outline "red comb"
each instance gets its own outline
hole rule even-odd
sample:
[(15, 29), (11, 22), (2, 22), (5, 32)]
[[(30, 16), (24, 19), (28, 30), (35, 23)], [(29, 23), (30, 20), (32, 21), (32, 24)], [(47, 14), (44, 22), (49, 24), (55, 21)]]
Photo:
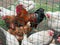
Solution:
[(50, 36), (53, 36), (54, 35), (54, 31), (51, 30), (48, 32)]
[(50, 14), (46, 14), (47, 17), (50, 18)]
[(6, 16), (2, 16), (3, 21), (5, 18), (6, 20)]
[(58, 37), (57, 41), (60, 43), (60, 37)]
[(21, 5), (17, 5), (16, 8), (16, 12), (18, 15), (21, 11), (23, 7), (23, 5), (19, 4)]

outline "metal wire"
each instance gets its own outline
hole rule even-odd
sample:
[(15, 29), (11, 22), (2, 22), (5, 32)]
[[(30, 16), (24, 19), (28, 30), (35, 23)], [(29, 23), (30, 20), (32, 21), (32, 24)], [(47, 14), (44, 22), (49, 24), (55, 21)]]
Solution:
[[(37, 5), (35, 5), (34, 10), (35, 10), (36, 7), (38, 9), (38, 8), (44, 8), (45, 9), (45, 11), (49, 11), (49, 10), (53, 12), (53, 11), (57, 11), (57, 10), (60, 11), (60, 0), (58, 1), (57, 0), (37, 0), (38, 2), (36, 3)], [(43, 21), (42, 24), (40, 24), (38, 25), (37, 30), (41, 31), (40, 30), (46, 30), (46, 28), (48, 28), (46, 25), (48, 25), (46, 24), (46, 20)], [(2, 26), (2, 27), (6, 27), (6, 24), (4, 23), (4, 21), (1, 21), (1, 19), (0, 19), (0, 23), (1, 23), (0, 26)], [(8, 3), (7, 3), (7, 0), (5, 0), (6, 5), (8, 7), (12, 5), (11, 0), (10, 0), (10, 5), (9, 6), (7, 5)], [(1, 0), (2, 3), (2, 7), (4, 7), (4, 3), (3, 2), (4, 2), (4, 0)], [(16, 1), (14, 0), (15, 2), (19, 2), (16, 0)], [(36, 2), (36, 0), (33, 1)], [(57, 24), (57, 27), (59, 24)], [(55, 1), (57, 1), (56, 3)], [(58, 5), (58, 7), (56, 5)], [(60, 17), (58, 16), (58, 18)], [(53, 25), (52, 23), (51, 25)], [(44, 25), (42, 26), (42, 25)], [(46, 36), (44, 35), (44, 36)], [(23, 0), (24, 1), (24, 0)], [(24, 3), (24, 2), (23, 3)], [(15, 4), (15, 3), (14, 4)], [(18, 4), (18, 3), (17, 4)], [(29, 5), (29, 4), (28, 4)], [(56, 7), (56, 8), (55, 8)], [(29, 8), (28, 8), (29, 9)], [(59, 8), (59, 9), (58, 8)], [(15, 11), (15, 10), (14, 11)], [(52, 22), (52, 21), (51, 21)], [(58, 23), (58, 22), (57, 22)], [(3, 24), (2, 23), (3, 23)], [(44, 33), (45, 34), (45, 33)], [(38, 38), (38, 37), (37, 37)], [(44, 39), (44, 38), (43, 38)], [(38, 44), (37, 45), (38, 45)]]

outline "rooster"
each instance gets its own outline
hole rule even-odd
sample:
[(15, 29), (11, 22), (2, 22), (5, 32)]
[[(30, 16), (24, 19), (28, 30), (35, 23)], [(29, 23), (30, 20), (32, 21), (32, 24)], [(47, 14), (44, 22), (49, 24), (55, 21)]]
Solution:
[(48, 26), (49, 28), (50, 26), (51, 30), (52, 28), (55, 33), (53, 34), (55, 34), (54, 37), (54, 39), (55, 37), (60, 44), (60, 12), (58, 11), (54, 12), (48, 11), (49, 12), (45, 12), (47, 13), (45, 14), (48, 20)]
[[(20, 24), (19, 25), (19, 26), (24, 25), (29, 21), (31, 22), (31, 27), (32, 27), (36, 28), (39, 23), (42, 22), (42, 21), (44, 18), (45, 17), (44, 10), (43, 8), (40, 8), (33, 13), (28, 13), (25, 8), (24, 11), (18, 10), (22, 8), (20, 7), (24, 7), (19, 5), (16, 7), (17, 17), (16, 19), (19, 19), (15, 21)], [(23, 13), (20, 13), (21, 12)]]

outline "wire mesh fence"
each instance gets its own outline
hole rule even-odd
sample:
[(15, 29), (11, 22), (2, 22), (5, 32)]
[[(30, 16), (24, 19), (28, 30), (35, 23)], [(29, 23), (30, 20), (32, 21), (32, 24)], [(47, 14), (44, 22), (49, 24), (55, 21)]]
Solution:
[[(28, 10), (29, 13), (34, 13), (37, 9), (42, 8), (44, 9), (44, 15), (46, 12), (50, 11), (50, 12), (60, 11), (60, 0), (31, 0), (32, 1), (34, 2), (34, 8), (30, 10)], [(11, 11), (11, 10), (15, 12), (16, 7), (20, 3), (19, 0), (0, 0), (0, 7), (3, 7)], [(52, 26), (49, 27), (48, 25), (48, 22), (49, 20), (47, 18), (44, 18), (44, 20), (42, 22), (38, 24), (37, 28), (35, 29), (35, 28), (33, 28), (33, 31), (31, 31), (31, 35), (32, 33), (35, 33), (34, 30), (37, 30), (39, 32), (39, 31), (45, 31), (51, 29)], [(0, 16), (0, 26), (5, 29), (7, 32), (8, 29), (4, 20), (2, 20), (2, 16)], [(56, 22), (57, 22), (57, 29), (58, 29), (58, 25), (60, 24), (58, 22), (59, 20), (58, 19), (59, 19), (59, 15), (60, 15), (60, 13), (58, 14), (58, 18)], [(44, 39), (44, 37), (47, 37), (47, 36), (45, 36), (46, 35), (45, 32), (41, 34), (44, 34), (44, 37), (42, 39)], [(27, 5), (29, 5), (29, 2), (30, 0), (26, 0), (26, 1), (28, 1)], [(52, 23), (52, 20), (50, 25), (54, 25), (54, 23)], [(22, 1), (24, 5), (24, 2), (25, 0)], [(45, 40), (43, 41), (43, 45)], [(0, 37), (3, 37), (0, 35)], [(36, 45), (39, 45), (39, 44), (36, 44)], [(29, 9), (29, 7), (27, 9)], [(2, 8), (2, 10), (4, 9)], [(2, 14), (0, 13), (0, 15)], [(51, 14), (54, 15), (54, 14)], [(50, 19), (53, 20), (53, 19)], [(41, 42), (38, 42), (41, 43)], [(7, 45), (7, 44), (4, 44)], [(39, 37), (39, 36), (37, 38)], [(0, 11), (1, 12), (1, 11)], [(57, 13), (56, 13), (57, 14)], [(57, 17), (57, 16), (56, 16)], [(50, 37), (49, 37), (50, 38)], [(49, 41), (50, 42), (50, 41)], [(58, 45), (58, 44), (57, 45)]]

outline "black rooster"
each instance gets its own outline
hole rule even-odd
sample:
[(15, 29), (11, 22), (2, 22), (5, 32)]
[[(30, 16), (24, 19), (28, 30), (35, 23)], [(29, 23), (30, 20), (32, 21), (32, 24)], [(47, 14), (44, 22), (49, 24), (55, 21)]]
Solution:
[(36, 28), (39, 23), (42, 22), (45, 17), (46, 17), (44, 13), (44, 9), (42, 8), (40, 8), (34, 12), (36, 17), (37, 22), (36, 20), (36, 22), (32, 22), (31, 25), (31, 26)]

